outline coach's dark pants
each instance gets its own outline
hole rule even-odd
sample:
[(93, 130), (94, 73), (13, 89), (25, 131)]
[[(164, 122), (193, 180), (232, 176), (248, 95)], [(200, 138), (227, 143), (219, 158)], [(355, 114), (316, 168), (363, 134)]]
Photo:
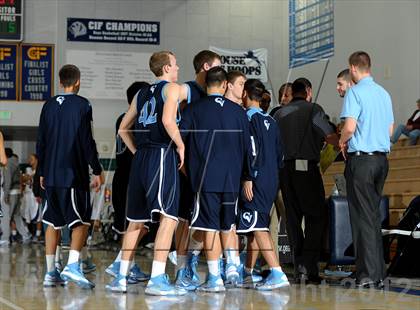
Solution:
[[(321, 176), (317, 163), (309, 163), (308, 167), (308, 171), (296, 171), (295, 166), (295, 161), (286, 161), (285, 166), (281, 172), (281, 188), (286, 209), (287, 225), (287, 232), (293, 249), (295, 269), (296, 271), (299, 265), (304, 265), (309, 276), (318, 276), (318, 264), (322, 247), (322, 237), (326, 218), (325, 197), (325, 193)], [(305, 231), (302, 230), (302, 222), (303, 216), (305, 219)]]
[(380, 154), (378, 155), (370, 155), (350, 156), (346, 162), (345, 175), (347, 186), (347, 195), (356, 260), (356, 276), (358, 280), (369, 279), (372, 281), (378, 281), (384, 278), (385, 271), (385, 267), (381, 229), (380, 202), (383, 188), (388, 171), (388, 162), (385, 155)]

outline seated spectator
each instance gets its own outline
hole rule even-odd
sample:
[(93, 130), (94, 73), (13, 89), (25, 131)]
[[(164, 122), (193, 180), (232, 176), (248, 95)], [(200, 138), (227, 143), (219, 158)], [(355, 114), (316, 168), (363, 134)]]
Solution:
[(408, 120), (406, 124), (407, 125), (402, 124), (398, 125), (398, 126), (394, 131), (394, 133), (391, 139), (391, 143), (396, 143), (401, 135), (402, 134), (403, 134), (409, 138), (409, 145), (416, 145), (417, 140), (420, 136), (420, 99), (416, 100), (417, 105), (417, 109), (416, 110)]

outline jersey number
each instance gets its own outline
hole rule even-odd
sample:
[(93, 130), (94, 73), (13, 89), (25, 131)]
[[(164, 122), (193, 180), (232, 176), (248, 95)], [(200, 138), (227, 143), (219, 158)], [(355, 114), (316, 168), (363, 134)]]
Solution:
[[(142, 109), (138, 119), (139, 124), (143, 124), (144, 128), (145, 127), (150, 124), (156, 123), (157, 119), (157, 113), (155, 113), (156, 103), (156, 101), (154, 97), (153, 98), (145, 103)], [(150, 110), (149, 108), (150, 105)]]

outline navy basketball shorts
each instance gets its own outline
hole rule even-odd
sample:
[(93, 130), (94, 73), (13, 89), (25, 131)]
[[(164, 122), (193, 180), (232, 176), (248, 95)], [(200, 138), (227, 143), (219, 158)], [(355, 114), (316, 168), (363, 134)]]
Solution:
[(228, 192), (230, 193), (203, 192), (197, 193), (196, 194), (193, 214), (191, 222), (191, 228), (204, 231), (219, 231), (226, 232), (230, 231), (235, 227), (237, 214), (238, 193)]
[(46, 201), (42, 213), (42, 222), (51, 226), (55, 229), (63, 229), (66, 225), (70, 228), (73, 228), (79, 225), (86, 225), (90, 226), (90, 222), (92, 210), (92, 206), (90, 204), (90, 192), (82, 189), (73, 188), (51, 187), (46, 187)]
[(241, 205), (239, 209), (239, 214), (237, 220), (237, 233), (244, 234), (256, 231), (269, 231), (270, 219), (270, 212), (272, 208), (276, 194), (274, 188), (272, 190), (268, 190), (262, 186), (257, 183), (253, 183), (253, 198), (251, 202), (247, 201), (243, 196)]
[(192, 189), (191, 185), (188, 179), (184, 174), (180, 172), (180, 195), (179, 214), (178, 216), (180, 221), (190, 222), (192, 217), (192, 214), (194, 210), (194, 206), (195, 194)]
[(161, 214), (174, 220), (178, 221), (178, 215), (180, 191), (177, 154), (173, 148), (164, 148), (151, 147), (147, 148), (142, 148), (135, 153), (131, 167), (128, 189), (127, 218), (130, 222), (158, 222)]

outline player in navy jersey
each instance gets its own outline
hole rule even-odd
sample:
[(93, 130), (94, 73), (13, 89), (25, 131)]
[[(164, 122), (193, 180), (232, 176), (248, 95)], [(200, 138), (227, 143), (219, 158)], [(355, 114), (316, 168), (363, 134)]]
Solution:
[(228, 232), (235, 226), (237, 201), (242, 170), (246, 159), (250, 144), (249, 126), (245, 111), (237, 104), (227, 99), (223, 96), (225, 92), (227, 83), (225, 70), (219, 66), (208, 70), (206, 80), (208, 97), (200, 100), (186, 108), (184, 112), (181, 127), (188, 142), (188, 148), (187, 152), (188, 160), (187, 171), (192, 188), (195, 193), (195, 202), (194, 211), (191, 223), (191, 228), (204, 232), (204, 245), (209, 269), (209, 273), (206, 282), (200, 286), (197, 290), (213, 292), (220, 292), (225, 290), (219, 267), (219, 258), (221, 254), (221, 247), (220, 232)]
[(234, 102), (242, 106), (243, 104), (242, 99), (244, 84), (246, 80), (246, 76), (241, 71), (237, 71), (236, 70), (228, 72), (227, 76), (227, 80), (228, 82), (225, 97)]
[(290, 285), (281, 268), (276, 254), (274, 250), (273, 241), (269, 232), (270, 212), (277, 193), (279, 180), (278, 175), (282, 165), (283, 157), (279, 129), (274, 119), (263, 111), (260, 107), (265, 91), (264, 84), (255, 79), (248, 79), (244, 87), (244, 104), (247, 109), (247, 114), (250, 124), (252, 155), (249, 159), (251, 168), (246, 180), (243, 184), (244, 203), (239, 212), (237, 233), (248, 233), (248, 253), (255, 257), (250, 265), (246, 266), (245, 271), (246, 275), (243, 280), (243, 284), (247, 283), (253, 285), (252, 276), (252, 270), (256, 260), (255, 249), (260, 249), (271, 270), (270, 274), (262, 283), (258, 283), (256, 287), (261, 290), (269, 290)]
[[(144, 92), (138, 92), (134, 98), (128, 111), (121, 122), (119, 133), (126, 145), (134, 155), (130, 175), (128, 191), (128, 204), (127, 217), (129, 225), (123, 239), (122, 252), (119, 274), (106, 288), (111, 291), (122, 292), (127, 292), (127, 278), (140, 232), (147, 222), (160, 220), (160, 224), (155, 241), (155, 246), (151, 277), (144, 293), (152, 295), (181, 295), (187, 292), (171, 285), (165, 271), (166, 262), (173, 235), (178, 219), (179, 193), (179, 180), (178, 169), (182, 167), (184, 162), (184, 145), (177, 125), (178, 105), (180, 99), (180, 86), (175, 83), (178, 77), (178, 68), (174, 54), (167, 51), (153, 53), (148, 64), (158, 80)], [(130, 129), (134, 123), (135, 131), (133, 138)]]
[[(128, 223), (126, 216), (127, 216), (127, 193), (131, 164), (133, 157), (132, 153), (125, 144), (118, 132), (122, 120), (126, 113), (122, 113), (116, 121), (116, 168), (112, 183), (112, 202), (114, 210), (114, 220), (112, 228), (117, 233), (122, 235), (125, 233)], [(146, 82), (134, 82), (126, 91), (128, 103), (130, 105), (137, 93), (148, 90), (150, 84)], [(149, 275), (144, 273), (137, 264), (133, 263), (128, 275), (129, 279), (129, 283), (135, 283), (149, 279)], [(111, 276), (116, 277), (119, 273), (122, 254), (121, 250), (111, 265), (106, 268), (105, 272)], [(140, 240), (148, 233), (148, 227), (144, 226), (139, 235)], [(129, 129), (134, 130), (134, 125)]]
[[(182, 287), (188, 290), (193, 290), (199, 285), (200, 281), (196, 268), (198, 263), (198, 257), (201, 251), (203, 244), (203, 235), (201, 231), (196, 231), (189, 235), (189, 223), (191, 219), (191, 215), (194, 202), (194, 195), (189, 182), (185, 174), (180, 173), (181, 196), (180, 201), (180, 209), (179, 216), (180, 222), (177, 228), (176, 235), (177, 258), (176, 275), (176, 282), (177, 286)], [(188, 81), (181, 86), (181, 97), (186, 98), (181, 104), (181, 111), (187, 106), (194, 103), (203, 98), (207, 97), (206, 80), (207, 71), (214, 67), (220, 66), (221, 62), (220, 56), (215, 52), (208, 50), (202, 50), (193, 58), (193, 64), (196, 75), (194, 81)]]
[[(236, 229), (232, 229), (229, 233), (225, 233), (221, 234), (221, 238), (226, 262), (223, 269), (226, 279), (225, 283), (230, 286), (236, 285), (239, 279), (240, 275), (241, 265), (239, 253), (239, 237), (236, 233)], [(246, 76), (240, 71), (231, 71), (227, 73), (227, 89), (225, 95), (226, 98), (238, 104), (243, 108), (243, 92), (244, 84), (246, 80)]]
[[(71, 281), (84, 288), (93, 288), (94, 284), (84, 277), (79, 264), (80, 252), (86, 240), (90, 223), (91, 212), (89, 182), (89, 165), (93, 171), (93, 179), (92, 186), (97, 192), (103, 182), (102, 168), (99, 162), (95, 142), (92, 135), (92, 107), (87, 99), (77, 95), (80, 87), (80, 71), (75, 65), (65, 65), (59, 70), (60, 86), (64, 89), (63, 93), (48, 100), (44, 105), (41, 112), (38, 133), (37, 147), (38, 165), (41, 187), (46, 190), (46, 196), (47, 202), (43, 211), (43, 222), (48, 225), (45, 236), (46, 249), (47, 272), (44, 278), (44, 286), (54, 286)], [(60, 236), (60, 230), (67, 225), (71, 230), (72, 237), (69, 255), (68, 263), (60, 275), (55, 268), (54, 261), (56, 249)]]

